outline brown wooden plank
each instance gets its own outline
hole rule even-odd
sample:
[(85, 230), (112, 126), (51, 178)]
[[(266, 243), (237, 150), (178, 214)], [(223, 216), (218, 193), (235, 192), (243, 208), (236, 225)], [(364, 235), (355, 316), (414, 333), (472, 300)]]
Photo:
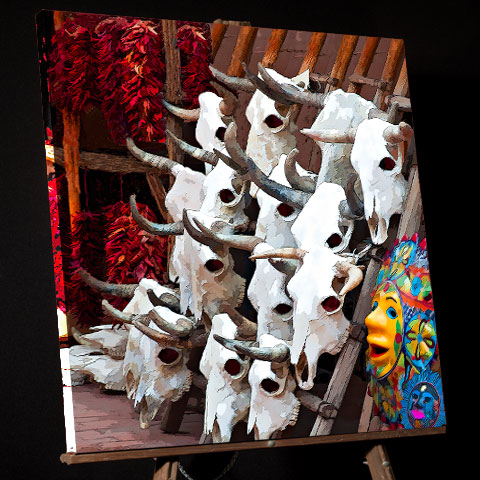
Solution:
[(177, 402), (169, 402), (166, 409), (164, 414), (161, 420), (161, 428), (164, 432), (173, 434), (178, 432), (184, 416), (190, 394), (190, 392), (186, 392)]
[(153, 480), (176, 480), (178, 471), (178, 460), (167, 460), (158, 468), (156, 470), (153, 477)]
[[(380, 41), (380, 37), (367, 37), (365, 43), (354, 71), (354, 74), (361, 76), (365, 76), (367, 75), (374, 58), (376, 51)], [(347, 93), (353, 93), (360, 94), (362, 89), (362, 85), (350, 82), (350, 83), (347, 89)]]
[(372, 480), (394, 480), (395, 478), (386, 449), (383, 445), (379, 444), (374, 446), (367, 452), (366, 456), (367, 464), (371, 474)]
[(217, 53), (227, 29), (229, 25), (221, 23), (213, 23), (211, 27), (212, 54), (212, 60), (214, 59)]
[(149, 185), (151, 193), (155, 200), (157, 206), (165, 222), (169, 222), (172, 220), (165, 206), (165, 201), (166, 193), (165, 189), (163, 185), (159, 174), (155, 172), (149, 172), (145, 174)]
[(241, 65), (242, 62), (248, 63), (253, 47), (254, 42), (258, 31), (258, 27), (242, 26), (240, 28), (236, 43), (233, 51), (231, 61), (226, 74), (230, 76), (243, 77), (245, 73)]
[(382, 72), (381, 79), (390, 85), (384, 89), (377, 89), (373, 101), (378, 108), (383, 109), (385, 108), (385, 97), (393, 91), (393, 84), (400, 60), (404, 52), (404, 43), (402, 39), (392, 39), (389, 48), (384, 68)]
[(310, 38), (303, 61), (300, 67), (298, 72), (299, 74), (303, 72), (308, 69), (312, 72), (316, 64), (321, 51), (325, 42), (327, 34), (320, 32), (313, 32)]
[(330, 76), (332, 79), (336, 79), (335, 84), (328, 84), (325, 91), (328, 92), (340, 88), (344, 79), (354, 51), (360, 37), (356, 35), (344, 35), (336, 57)]
[(347, 442), (381, 440), (396, 438), (404, 438), (435, 435), (446, 433), (446, 426), (432, 428), (401, 430), (378, 431), (303, 438), (280, 439), (275, 441), (269, 440), (202, 445), (129, 450), (87, 453), (65, 453), (60, 455), (60, 460), (69, 465), (74, 464), (121, 460), (164, 457), (180, 455), (188, 455), (198, 453), (212, 453), (236, 450), (249, 450), (263, 448), (284, 447), (305, 445), (328, 444), (335, 444)]
[(372, 413), (373, 405), (373, 398), (366, 391), (362, 409), (362, 410), (359, 422), (358, 432), (367, 432), (369, 428)]
[(402, 65), (397, 82), (393, 91), (393, 95), (403, 96), (403, 97), (407, 96), (408, 90), (408, 79), (406, 63), (406, 59), (404, 59)]
[(404, 212), (408, 212), (408, 214), (402, 214), (400, 220), (397, 236), (400, 240), (405, 234), (410, 238), (414, 233), (418, 232), (421, 222), (423, 209), (418, 172), (418, 167), (414, 164), (411, 168), (406, 199), (404, 205)]
[(273, 29), (269, 38), (268, 44), (267, 44), (264, 55), (261, 62), (262, 66), (267, 68), (271, 68), (275, 63), (278, 57), (281, 48), (283, 44), (287, 34), (288, 30), (284, 29)]

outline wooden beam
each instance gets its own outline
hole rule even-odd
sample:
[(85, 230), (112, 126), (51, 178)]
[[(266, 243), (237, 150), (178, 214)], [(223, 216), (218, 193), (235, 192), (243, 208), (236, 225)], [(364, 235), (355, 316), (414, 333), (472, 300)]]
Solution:
[(157, 465), (160, 463), (157, 458), (156, 469), (152, 480), (176, 480), (178, 471), (178, 459), (169, 459), (159, 466)]
[(308, 69), (312, 72), (316, 64), (321, 51), (325, 42), (327, 34), (320, 32), (313, 32), (310, 38), (303, 61), (300, 67), (298, 72), (299, 74), (303, 72)]
[(248, 63), (253, 47), (254, 42), (258, 31), (258, 27), (242, 26), (240, 28), (236, 43), (232, 53), (231, 61), (226, 74), (230, 76), (243, 77), (245, 73), (241, 65), (242, 62)]
[(273, 29), (269, 38), (268, 44), (267, 44), (264, 55), (261, 62), (262, 66), (267, 68), (271, 68), (275, 63), (278, 57), (281, 48), (288, 32), (288, 30), (284, 29)]
[(229, 25), (221, 23), (213, 23), (211, 27), (212, 54), (212, 62), (215, 57), (217, 53), (227, 29)]
[(385, 109), (385, 97), (393, 91), (393, 84), (400, 60), (404, 52), (404, 43), (402, 39), (392, 39), (390, 44), (381, 78), (384, 81), (389, 85), (384, 89), (378, 88), (375, 94), (373, 101), (378, 108)]
[(367, 464), (371, 474), (372, 480), (394, 480), (395, 478), (386, 449), (383, 445), (379, 444), (373, 447), (367, 452), (366, 456)]
[(166, 192), (161, 180), (160, 175), (156, 172), (147, 172), (146, 176), (152, 195), (161, 214), (166, 223), (171, 219), (171, 218), (165, 206), (165, 202)]
[(354, 51), (360, 37), (356, 35), (344, 35), (340, 46), (330, 75), (331, 79), (336, 79), (335, 84), (328, 84), (325, 90), (327, 92), (340, 88), (344, 79)]
[[(360, 76), (365, 76), (367, 75), (374, 58), (378, 45), (380, 41), (380, 37), (367, 37), (365, 43), (354, 71), (354, 74)], [(360, 94), (362, 89), (362, 85), (353, 83), (351, 80), (347, 90), (348, 93), (353, 93)]]

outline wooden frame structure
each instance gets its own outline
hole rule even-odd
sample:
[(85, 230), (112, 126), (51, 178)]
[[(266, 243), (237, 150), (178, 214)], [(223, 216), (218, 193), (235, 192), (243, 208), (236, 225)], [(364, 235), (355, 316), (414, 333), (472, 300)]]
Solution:
[[(397, 121), (406, 112), (411, 111), (403, 40), (391, 39), (381, 78), (369, 78), (368, 74), (381, 38), (367, 37), (353, 73), (346, 78), (360, 36), (344, 34), (333, 65), (329, 72), (315, 72), (315, 67), (327, 38), (328, 33), (312, 32), (298, 74), (309, 68), (313, 78), (319, 82), (327, 92), (341, 87), (346, 83), (345, 91), (360, 94), (365, 84), (375, 88), (373, 103), (382, 110), (397, 108)], [(367, 268), (352, 321), (355, 327), (338, 357), (333, 374), (323, 399), (302, 391), (299, 395), (302, 405), (317, 414), (308, 444), (357, 441), (445, 433), (445, 427), (407, 431), (376, 431), (379, 422), (372, 415), (372, 399), (366, 394), (357, 434), (330, 435), (338, 411), (342, 403), (361, 349), (364, 336), (364, 320), (370, 309), (370, 293), (375, 283), (380, 264), (372, 259)], [(158, 174), (150, 168), (137, 162), (130, 154), (110, 155), (80, 152), (73, 135), (65, 128), (64, 149), (55, 149), (55, 162), (64, 165), (67, 172), (72, 172), (68, 185), (71, 210), (75, 211), (75, 198), (78, 193), (73, 180), (78, 167), (112, 171), (123, 169), (145, 173), (153, 196), (161, 212), (166, 214), (163, 203), (166, 193)], [(65, 454), (60, 458), (68, 464), (125, 459), (160, 457), (174, 457), (181, 454), (199, 453), (305, 444), (305, 438), (280, 438), (274, 440), (229, 444), (221, 444), (98, 453)], [(212, 54), (215, 59), (230, 24), (239, 30), (227, 74), (240, 77), (244, 75), (241, 62), (249, 62), (259, 28), (235, 22), (216, 21), (211, 26)], [(413, 234), (422, 226), (422, 207), (413, 138), (409, 145), (403, 145), (408, 153), (407, 161), (410, 165), (408, 191), (404, 209), (398, 223), (390, 226), (390, 239)], [(181, 104), (181, 86), (179, 74), (179, 56), (174, 46), (175, 21), (163, 20), (162, 25), (166, 50), (166, 98), (169, 102)], [(379, 444), (367, 453), (367, 461), (373, 478), (393, 478), (385, 449)], [(272, 29), (261, 63), (264, 67), (274, 67), (288, 32), (284, 29)], [(162, 426), (168, 432), (178, 432), (188, 396), (185, 400), (171, 405), (169, 414), (165, 416)], [(176, 464), (174, 460), (164, 464), (155, 474), (156, 479), (174, 479), (176, 475)], [(168, 128), (178, 136), (182, 137), (182, 124), (172, 115), (168, 115)], [(183, 153), (169, 140), (167, 144), (169, 157), (183, 163)], [(63, 112), (64, 121), (76, 125), (76, 120), (68, 118), (68, 112)], [(56, 11), (56, 23), (62, 18)], [(197, 387), (202, 388), (201, 381), (197, 378)]]

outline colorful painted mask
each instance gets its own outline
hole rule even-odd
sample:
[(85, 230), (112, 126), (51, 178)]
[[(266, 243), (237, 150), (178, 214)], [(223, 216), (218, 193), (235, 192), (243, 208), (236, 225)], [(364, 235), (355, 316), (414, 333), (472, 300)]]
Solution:
[(372, 295), (372, 310), (365, 320), (368, 331), (367, 370), (370, 376), (369, 391), (374, 401), (374, 412), (388, 428), (423, 428), (443, 425), (445, 420), (440, 376), (437, 372), (439, 365), (435, 319), (426, 246), (426, 239), (418, 243), (418, 234), (414, 234), (410, 240), (405, 236), (401, 241), (396, 240), (392, 249), (387, 253), (377, 277), (376, 285)]

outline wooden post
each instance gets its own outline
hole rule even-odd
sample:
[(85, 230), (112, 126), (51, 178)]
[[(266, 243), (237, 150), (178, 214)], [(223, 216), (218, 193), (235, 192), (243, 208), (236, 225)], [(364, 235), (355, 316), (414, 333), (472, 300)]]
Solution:
[(330, 75), (331, 79), (335, 79), (335, 84), (328, 84), (325, 91), (328, 92), (340, 88), (344, 79), (354, 51), (359, 37), (355, 35), (344, 35), (341, 44), (337, 53), (336, 59)]
[(394, 480), (395, 478), (385, 447), (380, 444), (376, 445), (367, 452), (366, 456), (367, 464), (371, 474), (372, 480)]
[(378, 88), (375, 94), (373, 101), (378, 108), (383, 109), (385, 108), (385, 98), (393, 89), (393, 84), (401, 56), (402, 56), (404, 49), (404, 43), (402, 39), (392, 39), (389, 48), (383, 71), (380, 79), (387, 84), (385, 88)]
[(211, 29), (212, 52), (212, 62), (215, 57), (217, 53), (222, 41), (228, 27), (228, 25), (223, 23), (213, 23)]
[[(80, 197), (79, 170), (80, 151), (79, 150), (80, 124), (80, 119), (79, 115), (74, 114), (64, 109), (61, 110), (64, 131), (62, 143), (64, 152), (64, 165), (68, 187), (68, 197), (70, 221), (70, 226), (73, 230), (73, 219), (75, 215), (81, 211)], [(53, 12), (54, 29), (57, 31), (62, 27), (66, 17), (66, 12), (58, 11)]]
[(308, 69), (312, 71), (316, 64), (321, 51), (325, 42), (326, 37), (327, 33), (318, 32), (314, 32), (311, 36), (308, 44), (305, 56), (301, 65), (299, 69), (299, 74), (303, 72)]
[[(157, 459), (156, 464), (156, 469), (152, 480), (176, 480), (178, 471), (178, 459), (167, 459), (165, 462), (164, 459)], [(162, 460), (165, 463), (161, 464)]]
[(406, 63), (406, 59), (404, 59), (394, 90), (392, 95), (388, 95), (385, 99), (386, 104), (389, 105), (394, 101), (399, 102), (399, 109), (405, 111), (411, 111), (411, 105), (410, 100), (407, 95), (409, 88), (408, 83), (408, 79)]
[(270, 36), (263, 58), (261, 62), (262, 66), (267, 68), (271, 68), (277, 60), (281, 47), (286, 37), (288, 31), (285, 29), (273, 29)]
[[(380, 37), (367, 37), (366, 41), (359, 59), (355, 69), (353, 73), (362, 76), (366, 76), (371, 65), (373, 61), (376, 50), (380, 41)], [(355, 93), (360, 95), (363, 85), (350, 82), (347, 91), (349, 93)]]
[(226, 74), (230, 76), (243, 77), (244, 75), (244, 71), (241, 65), (242, 62), (248, 63), (248, 61), (252, 51), (254, 42), (259, 28), (247, 26), (241, 26), (234, 49), (229, 67)]

